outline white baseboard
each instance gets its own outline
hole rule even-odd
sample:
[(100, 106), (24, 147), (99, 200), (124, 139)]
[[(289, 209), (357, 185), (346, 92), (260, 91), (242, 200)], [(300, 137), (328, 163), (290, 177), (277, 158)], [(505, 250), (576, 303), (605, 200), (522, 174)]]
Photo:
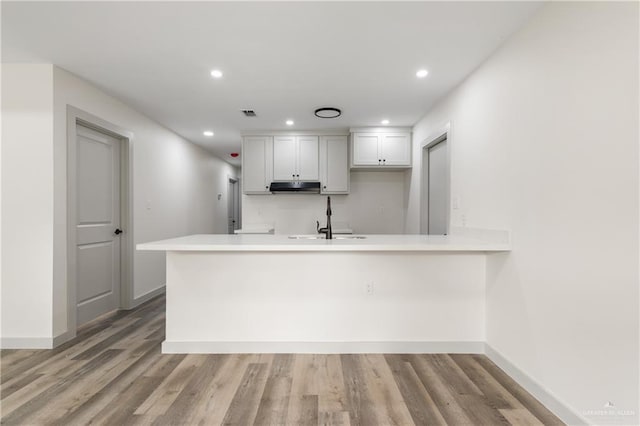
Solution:
[(132, 300), (132, 306), (128, 309), (133, 309), (159, 295), (163, 294), (166, 290), (166, 286), (164, 285), (159, 287)]
[(569, 425), (589, 425), (590, 423), (587, 419), (575, 411), (557, 397), (550, 391), (526, 373), (489, 345), (485, 343), (485, 355), (515, 381), (544, 405), (564, 422)]
[(484, 353), (484, 342), (479, 341), (461, 342), (412, 342), (394, 341), (372, 342), (231, 342), (198, 342), (188, 341), (184, 342), (170, 341), (163, 341), (162, 346), (162, 352), (168, 354), (189, 353), (212, 354), (241, 353), (305, 353), (328, 354), (353, 353), (469, 353), (480, 354)]
[(37, 338), (29, 337), (2, 337), (0, 340), (0, 349), (52, 349), (54, 346), (54, 338), (46, 337)]

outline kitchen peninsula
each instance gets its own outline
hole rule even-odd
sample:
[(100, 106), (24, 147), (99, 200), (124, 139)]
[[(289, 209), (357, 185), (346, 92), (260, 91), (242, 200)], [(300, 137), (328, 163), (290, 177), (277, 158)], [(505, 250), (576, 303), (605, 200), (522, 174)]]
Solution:
[(194, 235), (137, 245), (138, 250), (166, 251), (167, 281), (167, 319), (163, 353), (247, 353), (310, 352), (314, 353), (403, 352), (482, 352), (484, 340), (486, 256), (510, 251), (508, 233), (500, 231), (476, 231), (447, 236), (405, 235), (366, 235), (364, 239), (356, 236), (327, 240), (312, 236), (263, 235)]

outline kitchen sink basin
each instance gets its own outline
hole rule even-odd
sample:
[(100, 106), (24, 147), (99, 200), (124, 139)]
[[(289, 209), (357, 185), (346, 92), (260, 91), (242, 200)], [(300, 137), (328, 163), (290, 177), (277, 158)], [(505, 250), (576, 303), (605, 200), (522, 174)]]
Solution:
[[(326, 236), (320, 235), (292, 235), (288, 237), (289, 239), (308, 240), (324, 240)], [(364, 239), (366, 238), (365, 236), (349, 235), (334, 235), (333, 239), (338, 240)]]

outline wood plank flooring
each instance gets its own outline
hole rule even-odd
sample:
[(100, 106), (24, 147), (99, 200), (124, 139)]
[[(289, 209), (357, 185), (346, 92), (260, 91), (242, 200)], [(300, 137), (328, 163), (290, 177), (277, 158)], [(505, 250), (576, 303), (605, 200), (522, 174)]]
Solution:
[(559, 425), (563, 423), (483, 355), (390, 355), (372, 354), (350, 355), (237, 354), (229, 355), (161, 355), (159, 346), (164, 337), (164, 297), (160, 296), (132, 311), (115, 313), (83, 327), (74, 340), (52, 350), (5, 350), (1, 352), (0, 375), (0, 423), (8, 425), (219, 425), (467, 425)]

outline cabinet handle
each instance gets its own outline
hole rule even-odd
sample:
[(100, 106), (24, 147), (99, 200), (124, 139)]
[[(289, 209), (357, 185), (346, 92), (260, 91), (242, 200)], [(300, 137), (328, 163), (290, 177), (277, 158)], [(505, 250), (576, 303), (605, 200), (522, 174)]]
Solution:
[(323, 189), (326, 189), (328, 187), (325, 185), (324, 184)]
[(380, 165), (381, 162), (381, 159), (378, 160)]
[(269, 186), (265, 186), (266, 189), (269, 189)]

